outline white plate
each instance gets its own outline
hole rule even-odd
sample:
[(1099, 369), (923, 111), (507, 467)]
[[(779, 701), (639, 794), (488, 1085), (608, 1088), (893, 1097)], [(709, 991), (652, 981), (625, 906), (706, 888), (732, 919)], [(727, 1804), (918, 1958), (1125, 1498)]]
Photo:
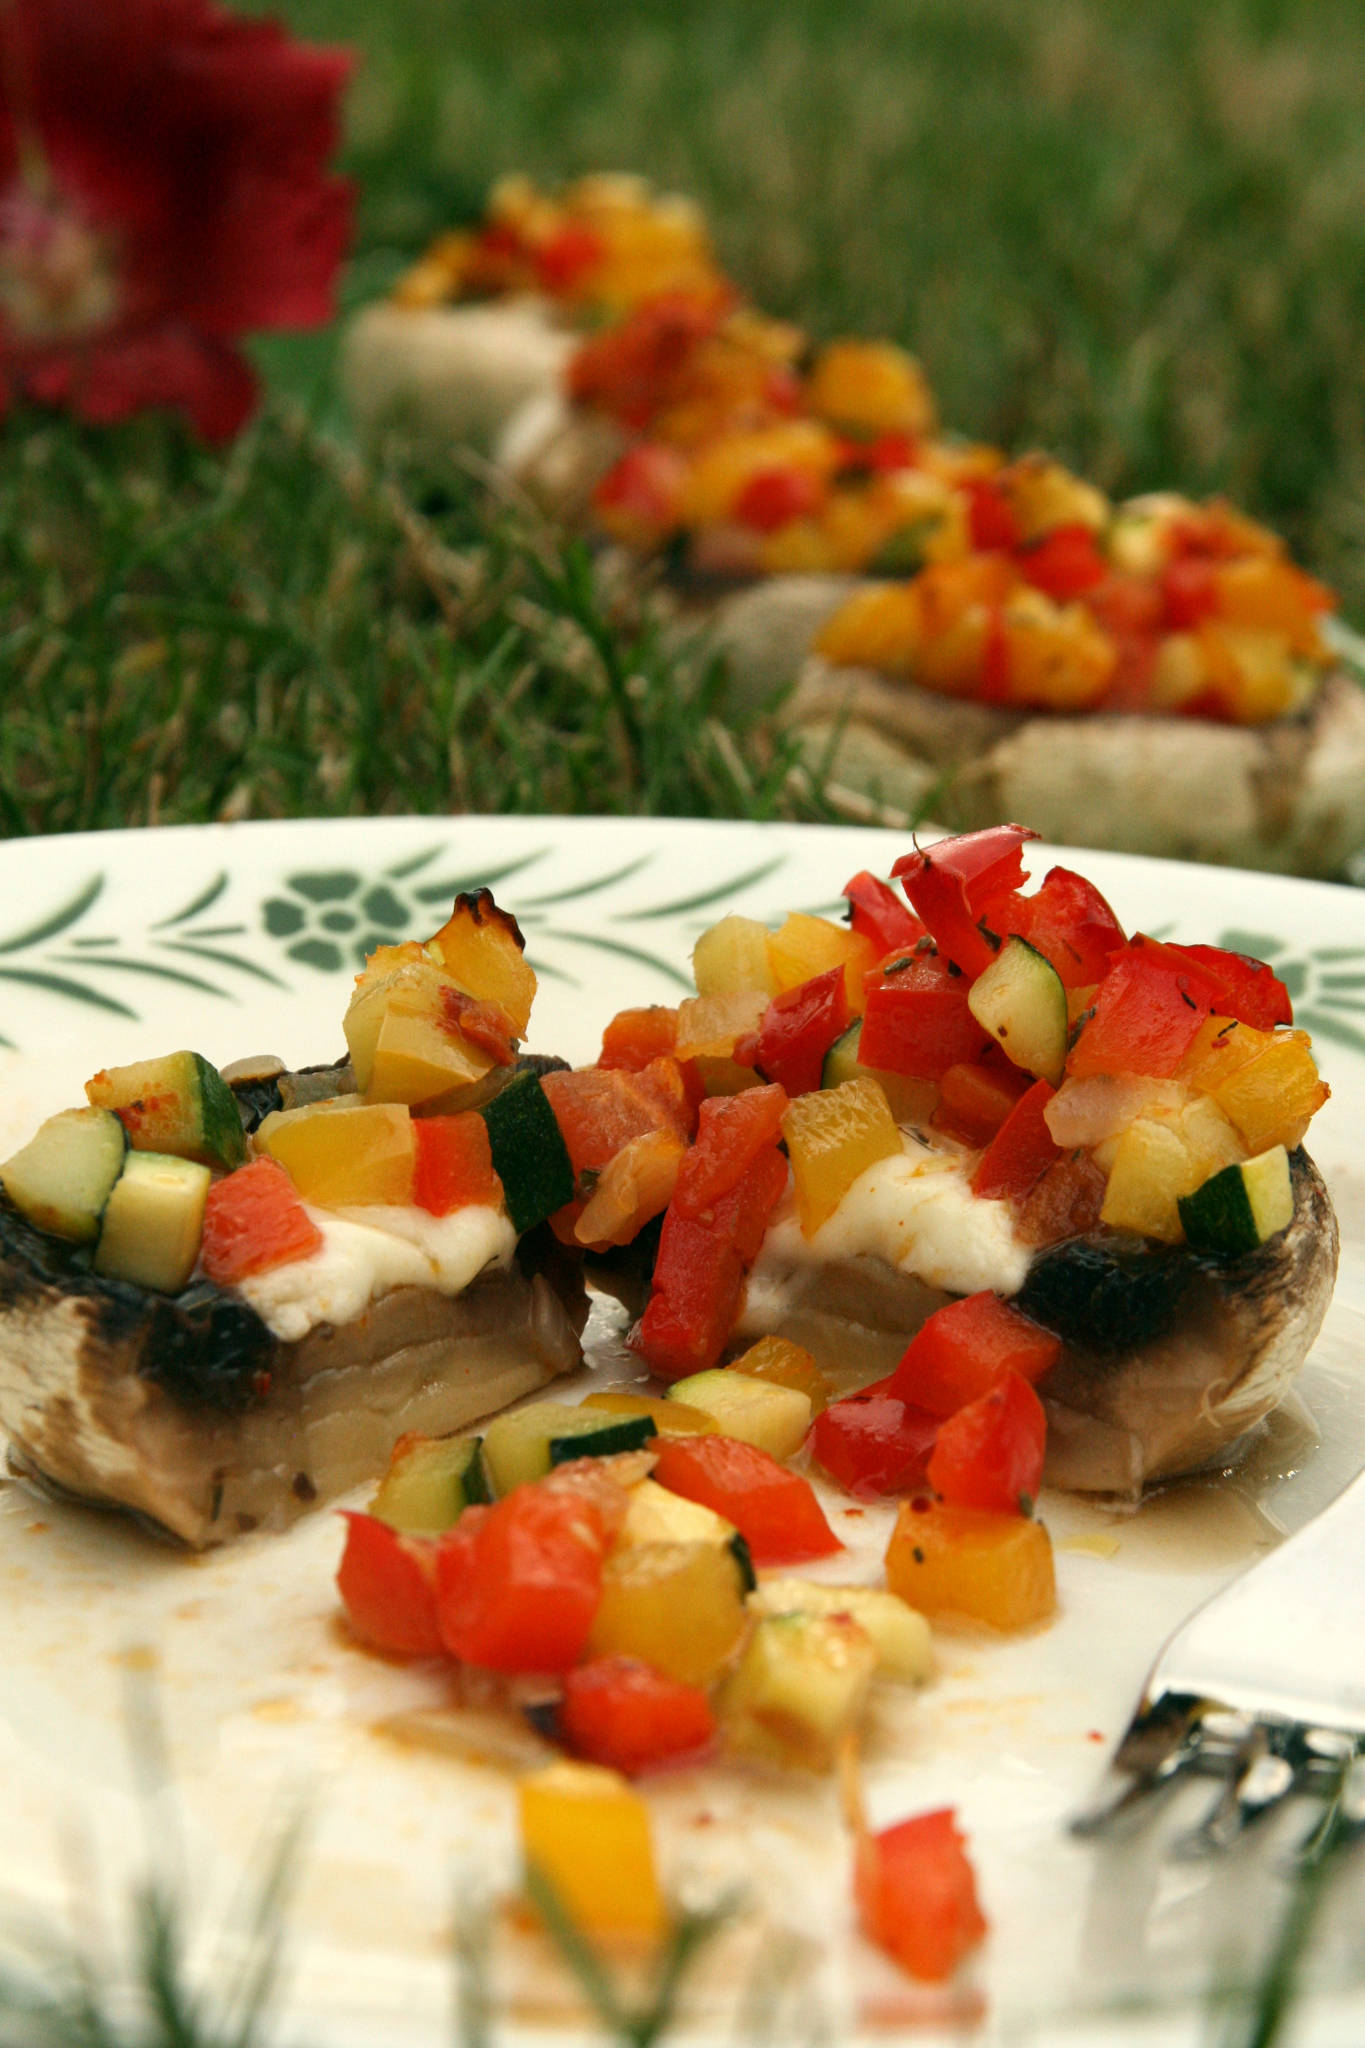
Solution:
[[(1301, 1525), (1365, 1462), (1365, 1182), (1358, 1154), (1365, 1098), (1365, 897), (1340, 887), (1075, 852), (1062, 857), (1096, 879), (1126, 924), (1267, 955), (1290, 984), (1334, 1091), (1311, 1139), (1341, 1215), (1345, 1251), (1336, 1302), (1301, 1385), (1320, 1443), (1291, 1415), (1256, 1452), (1249, 1476), (1182, 1489), (1126, 1521), (1054, 1496), (1044, 1506), (1057, 1544), (1062, 1611), (1051, 1629), (1019, 1641), (944, 1635), (939, 1681), (919, 1698), (890, 1697), (869, 1742), (866, 1789), (875, 1822), (951, 1802), (970, 1834), (993, 1935), (952, 1994), (922, 1995), (853, 1937), (845, 1837), (832, 1785), (767, 1783), (712, 1768), (659, 1781), (650, 1792), (666, 1872), (688, 1894), (742, 1882), (751, 1910), (698, 1991), (700, 2036), (724, 2039), (756, 1948), (796, 1999), (773, 2038), (883, 2038), (914, 2022), (928, 2041), (979, 2018), (978, 2040), (1124, 2043), (1200, 2039), (1206, 1988), (1265, 1914), (1273, 1880), (1249, 1857), (1231, 1874), (1158, 1863), (1145, 1847), (1107, 1860), (1065, 1836), (1169, 1628), (1283, 1531)], [(249, 1879), (280, 1810), (305, 1799), (313, 1829), (293, 1912), (292, 2032), (317, 2044), (436, 2043), (450, 2037), (452, 1901), (509, 1887), (516, 1872), (511, 1774), (486, 1758), (398, 1744), (384, 1724), (411, 1711), (435, 1728), (449, 1681), (363, 1657), (336, 1626), (331, 1580), (340, 1544), (334, 1516), (197, 1560), (164, 1551), (111, 1519), (47, 1505), (13, 1484), (0, 1493), (6, 1639), (0, 1670), (0, 1761), (9, 1895), (27, 1909), (65, 1917), (72, 1883), (123, 1900), (146, 1865), (149, 1814), (165, 1851), (165, 1808), (148, 1806), (130, 1759), (130, 1697), (158, 1702), (182, 1845), (185, 1900), (208, 1930)], [(907, 842), (889, 832), (656, 821), (468, 818), (326, 822), (116, 833), (0, 845), (0, 1157), (99, 1066), (191, 1043), (217, 1062), (265, 1050), (299, 1063), (335, 1056), (349, 980), (368, 945), (438, 925), (455, 889), (489, 881), (522, 922), (541, 981), (531, 1044), (590, 1060), (605, 1019), (624, 1004), (678, 999), (696, 932), (729, 908), (774, 921), (789, 908), (833, 909), (846, 877), (863, 866), (884, 873)], [(1362, 1894), (1343, 1879), (1307, 2008), (1314, 2041), (1357, 2045), (1365, 2035), (1365, 1977), (1350, 1932)], [(531, 1936), (502, 1933), (489, 1949), (508, 2042), (528, 2043), (572, 2008), (563, 1971)], [(872, 1557), (888, 1518), (875, 1513), (840, 1518), (856, 1556)]]

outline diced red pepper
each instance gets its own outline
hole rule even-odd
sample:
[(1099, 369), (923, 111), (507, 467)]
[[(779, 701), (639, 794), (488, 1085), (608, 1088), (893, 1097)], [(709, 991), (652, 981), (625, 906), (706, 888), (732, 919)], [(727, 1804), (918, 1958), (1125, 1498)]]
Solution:
[(856, 473), (886, 473), (919, 466), (920, 445), (912, 435), (898, 431), (888, 431), (866, 440), (846, 439), (843, 446), (841, 469)]
[(887, 882), (864, 870), (854, 875), (841, 892), (849, 900), (851, 928), (872, 940), (879, 960), (899, 950), (909, 951), (926, 933), (925, 927)]
[(606, 246), (601, 235), (586, 223), (567, 221), (535, 250), (535, 266), (539, 283), (546, 292), (553, 295), (572, 292), (588, 271), (601, 262), (606, 252)]
[(1211, 561), (1191, 556), (1177, 559), (1169, 563), (1161, 575), (1161, 587), (1164, 604), (1164, 623), (1168, 632), (1189, 631), (1218, 611), (1220, 600), (1216, 565)]
[(1067, 1074), (1078, 1077), (1127, 1072), (1167, 1079), (1175, 1074), (1204, 1017), (1211, 1012), (1216, 990), (1196, 965), (1168, 958), (1168, 949), (1141, 943), (1140, 937), (1116, 957), (1096, 992), (1093, 1008), (1084, 1021), (1067, 1060)]
[(1085, 1235), (1099, 1226), (1107, 1183), (1106, 1173), (1088, 1152), (1080, 1150), (1064, 1154), (1042, 1173), (1028, 1191), (1014, 1200), (1015, 1231), (1024, 1243), (1040, 1247)]
[(733, 1096), (709, 1097), (700, 1107), (696, 1141), (681, 1167), (673, 1205), (683, 1217), (701, 1218), (739, 1183), (757, 1157), (777, 1145), (787, 1104), (786, 1090), (777, 1084), (744, 1090)]
[(552, 1107), (576, 1175), (601, 1169), (632, 1139), (659, 1128), (674, 1127), (685, 1133), (685, 1107), (681, 1109), (682, 1088), (675, 1075), (677, 1098), (669, 1104), (670, 1087), (660, 1060), (637, 1071), (620, 1068), (592, 1068), (544, 1074), (542, 1085)]
[(938, 1418), (888, 1393), (870, 1388), (829, 1404), (814, 1421), (811, 1444), (817, 1461), (846, 1489), (861, 1499), (919, 1486), (926, 1478), (929, 1455), (939, 1427)]
[(912, 1977), (933, 1983), (947, 1979), (988, 1930), (978, 1902), (974, 1875), (953, 1810), (945, 1808), (913, 1817), (876, 1834), (860, 1833), (856, 1852), (855, 1885), (860, 1923), (867, 1938), (890, 1954)]
[(364, 1642), (388, 1654), (409, 1657), (441, 1656), (445, 1652), (437, 1618), (434, 1543), (430, 1538), (404, 1535), (369, 1514), (345, 1511), (346, 1542), (336, 1578), (351, 1628)]
[(1017, 517), (1006, 495), (993, 478), (968, 478), (962, 486), (969, 500), (968, 522), (973, 549), (977, 551), (1011, 551), (1018, 545), (1021, 538)]
[(849, 1015), (845, 973), (840, 965), (776, 996), (770, 1003), (759, 1027), (756, 1063), (763, 1073), (793, 1096), (820, 1088), (825, 1054), (848, 1025)]
[(1185, 957), (1216, 989), (1211, 1007), (1220, 1015), (1232, 1016), (1258, 1030), (1268, 1030), (1293, 1022), (1292, 1002), (1286, 986), (1266, 963), (1252, 957), (1203, 944), (1187, 945), (1168, 944), (1166, 952)]
[(1038, 539), (1019, 547), (1016, 557), (1022, 574), (1028, 582), (1061, 604), (1070, 603), (1103, 582), (1109, 570), (1092, 529), (1081, 523), (1067, 523), (1053, 528)]
[(787, 1163), (774, 1144), (751, 1161), (739, 1183), (717, 1199), (701, 1220), (680, 1213), (676, 1195), (664, 1217), (649, 1303), (628, 1342), (660, 1378), (675, 1379), (716, 1364), (736, 1319), (746, 1269), (758, 1255), (771, 1213), (786, 1186)]
[(445, 1216), (462, 1207), (476, 1205), (499, 1206), (504, 1196), (501, 1181), (493, 1167), (487, 1121), (474, 1111), (456, 1115), (413, 1118), (415, 1149), (413, 1203), (434, 1216)]
[(736, 497), (732, 510), (737, 521), (763, 533), (771, 533), (791, 522), (809, 517), (818, 511), (825, 497), (825, 485), (821, 479), (809, 471), (790, 466), (763, 469), (749, 477)]
[(938, 953), (916, 952), (888, 962), (865, 978), (866, 1004), (858, 1051), (863, 1066), (938, 1081), (953, 1065), (975, 1061), (992, 1041), (969, 1010), (969, 982)]
[(313, 1255), (323, 1244), (323, 1234), (307, 1213), (288, 1173), (275, 1161), (264, 1156), (236, 1169), (208, 1189), (201, 1244), (201, 1259), (205, 1275), (216, 1285), (230, 1287), (246, 1276)]
[(829, 1526), (810, 1483), (754, 1445), (719, 1435), (658, 1437), (654, 1479), (672, 1491), (714, 1509), (731, 1521), (745, 1538), (756, 1566), (798, 1564), (843, 1548)]
[(597, 1064), (605, 1068), (621, 1068), (638, 1072), (656, 1058), (673, 1055), (676, 1044), (679, 1012), (676, 1006), (653, 1005), (623, 1010), (610, 1020), (603, 1032), (602, 1047)]
[(466, 1510), (454, 1529), (436, 1540), (435, 1567), (437, 1610), (443, 1644), (453, 1657), (505, 1673), (565, 1671), (580, 1658), (599, 1602), (606, 1535), (602, 1514), (586, 1492), (529, 1484), (519, 1485), (488, 1510)]
[(1041, 1401), (1028, 1380), (1012, 1370), (1004, 1374), (983, 1396), (959, 1409), (942, 1423), (928, 1466), (929, 1482), (943, 1499), (957, 1506), (1002, 1513), (1030, 1512), (1041, 1482), (1046, 1442), (1046, 1415)]
[(567, 1672), (557, 1720), (562, 1738), (577, 1755), (630, 1775), (700, 1754), (712, 1744), (717, 1724), (706, 1692), (698, 1686), (669, 1677), (642, 1660), (622, 1655), (591, 1659)]
[(1114, 954), (1126, 944), (1124, 933), (1107, 901), (1088, 879), (1062, 867), (1055, 867), (1032, 896), (1015, 896), (996, 910), (998, 933), (1021, 935), (1050, 961), (1066, 988), (1086, 987), (1101, 981)]
[(946, 957), (973, 978), (993, 961), (997, 948), (980, 930), (996, 901), (1021, 888), (1026, 877), (1021, 858), (1021, 845), (1039, 835), (1026, 827), (1008, 824), (950, 838), (902, 857), (893, 867), (893, 875), (902, 881), (907, 897)]
[(929, 1317), (912, 1339), (896, 1369), (878, 1388), (937, 1417), (944, 1418), (977, 1401), (1010, 1372), (1030, 1383), (1042, 1378), (1060, 1355), (1061, 1341), (991, 1291), (982, 1291), (945, 1305)]
[(606, 409), (630, 428), (643, 429), (659, 406), (667, 402), (675, 380), (699, 343), (714, 332), (730, 301), (728, 292), (693, 293), (673, 292), (649, 300), (618, 323), (584, 340), (573, 355), (566, 374), (567, 391), (575, 402)]
[(1022, 1095), (987, 1146), (973, 1174), (971, 1184), (973, 1193), (982, 1198), (1022, 1199), (1050, 1166), (1062, 1156), (1045, 1120), (1045, 1109), (1056, 1090), (1044, 1079), (1039, 1079)]
[(440, 989), (441, 1022), (444, 1026), (488, 1053), (497, 1065), (510, 1066), (515, 1059), (518, 1035), (511, 1018), (499, 1003), (477, 999), (456, 988), (445, 986)]
[(934, 1128), (970, 1146), (983, 1146), (993, 1137), (1029, 1086), (1029, 1077), (1006, 1061), (999, 1065), (986, 1061), (959, 1063), (949, 1068), (940, 1079), (940, 1097), (931, 1120)]

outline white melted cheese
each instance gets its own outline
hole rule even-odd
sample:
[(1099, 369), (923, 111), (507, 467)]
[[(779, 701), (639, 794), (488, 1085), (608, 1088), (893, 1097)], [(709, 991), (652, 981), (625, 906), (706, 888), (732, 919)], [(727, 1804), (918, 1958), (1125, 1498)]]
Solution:
[(487, 1266), (509, 1264), (518, 1239), (502, 1209), (474, 1204), (440, 1218), (414, 1207), (366, 1206), (331, 1212), (304, 1205), (325, 1240), (315, 1253), (238, 1281), (237, 1288), (278, 1340), (294, 1342), (322, 1324), (341, 1326), (355, 1319), (373, 1300), (398, 1287), (416, 1285), (451, 1295), (460, 1294)]
[(1017, 1237), (1008, 1202), (978, 1198), (971, 1190), (967, 1171), (975, 1158), (934, 1150), (909, 1131), (902, 1131), (903, 1150), (869, 1167), (851, 1186), (834, 1212), (809, 1238), (802, 1233), (791, 1185), (774, 1214), (750, 1282), (755, 1288), (781, 1287), (781, 1274), (808, 1265), (869, 1255), (945, 1291), (963, 1295), (988, 1288), (1008, 1297), (1021, 1288), (1031, 1260), (1030, 1248)]

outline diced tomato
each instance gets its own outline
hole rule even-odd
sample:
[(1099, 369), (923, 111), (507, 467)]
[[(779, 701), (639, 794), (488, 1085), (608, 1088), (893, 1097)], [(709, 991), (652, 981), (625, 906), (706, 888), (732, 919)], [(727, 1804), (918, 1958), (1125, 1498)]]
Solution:
[[(612, 1067), (547, 1073), (541, 1080), (565, 1142), (575, 1174), (600, 1170), (631, 1139), (667, 1125), (686, 1130), (686, 1111), (680, 1078), (667, 1082), (662, 1060), (637, 1071)], [(672, 1107), (667, 1100), (674, 1085), (678, 1096)]]
[(677, 1006), (653, 1005), (623, 1010), (610, 1020), (603, 1032), (602, 1047), (597, 1064), (602, 1067), (638, 1071), (660, 1056), (672, 1056), (676, 1045), (678, 1022)]
[(733, 1523), (747, 1541), (755, 1565), (762, 1566), (798, 1563), (837, 1551), (843, 1546), (830, 1528), (810, 1483), (753, 1445), (720, 1435), (659, 1437), (653, 1477), (670, 1490), (714, 1509)]
[(1175, 1074), (1202, 1021), (1213, 1007), (1213, 988), (1194, 963), (1185, 971), (1152, 944), (1142, 945), (1139, 939), (1115, 956), (1067, 1059), (1067, 1074), (1078, 1077), (1126, 1072), (1168, 1078)]
[(1030, 1512), (1041, 1481), (1046, 1443), (1046, 1415), (1039, 1397), (1026, 1378), (1011, 1370), (978, 1399), (961, 1408), (942, 1423), (928, 1465), (929, 1482), (943, 1499), (957, 1506), (996, 1512)]
[(896, 1369), (878, 1388), (941, 1419), (978, 1400), (1009, 1373), (1033, 1383), (1047, 1373), (1061, 1352), (1060, 1340), (991, 1291), (982, 1291), (949, 1303), (929, 1317), (912, 1339)]
[(1046, 1123), (1045, 1110), (1055, 1091), (1045, 1079), (1039, 1079), (1020, 1097), (987, 1146), (973, 1174), (971, 1184), (973, 1193), (982, 1198), (1023, 1199), (1043, 1174), (1062, 1155)]
[(846, 472), (879, 474), (917, 467), (920, 459), (920, 444), (912, 435), (899, 431), (888, 431), (866, 440), (845, 439), (841, 467)]
[(477, 1205), (499, 1207), (504, 1196), (501, 1181), (493, 1168), (487, 1122), (474, 1111), (456, 1115), (413, 1118), (415, 1157), (412, 1198), (415, 1205), (436, 1216), (445, 1216), (462, 1207)]
[[(680, 1215), (700, 1219), (741, 1181), (757, 1157), (778, 1144), (787, 1103), (786, 1089), (777, 1084), (744, 1090), (737, 1095), (710, 1097), (700, 1107), (696, 1141), (681, 1169), (673, 1203)], [(842, 985), (842, 969), (833, 971)]]
[(927, 1475), (928, 1459), (939, 1426), (938, 1418), (886, 1392), (870, 1388), (829, 1404), (814, 1421), (811, 1446), (819, 1463), (850, 1492), (862, 1499), (921, 1485)]
[(1015, 895), (996, 911), (998, 933), (1021, 935), (1050, 961), (1066, 988), (1088, 987), (1102, 980), (1114, 953), (1125, 945), (1125, 935), (1106, 899), (1087, 879), (1062, 867), (1055, 867), (1032, 896)]
[(756, 1063), (769, 1080), (783, 1087), (789, 1097), (820, 1088), (825, 1054), (847, 1026), (849, 1015), (844, 968), (839, 965), (773, 998), (759, 1027)]
[(1020, 889), (1026, 877), (1021, 862), (1021, 845), (1039, 835), (1027, 828), (1010, 824), (950, 838), (902, 857), (893, 867), (893, 875), (901, 880), (910, 902), (947, 958), (973, 978), (994, 960), (996, 949), (980, 930), (996, 901)]
[(551, 295), (571, 293), (593, 267), (602, 262), (607, 248), (601, 235), (587, 223), (567, 221), (535, 250), (535, 266), (540, 286)]
[(966, 1144), (977, 1147), (985, 1144), (994, 1136), (1029, 1085), (1029, 1077), (1006, 1061), (999, 1065), (986, 1061), (958, 1063), (947, 1069), (940, 1080), (940, 1098), (931, 1120), (934, 1128)]
[(313, 1255), (323, 1245), (323, 1234), (307, 1213), (288, 1173), (275, 1161), (265, 1156), (238, 1168), (208, 1188), (201, 1244), (201, 1259), (205, 1275), (216, 1285), (228, 1287), (249, 1275)]
[(1056, 526), (1036, 540), (1023, 545), (1015, 552), (1020, 569), (1027, 581), (1061, 604), (1070, 603), (1103, 582), (1107, 574), (1107, 565), (1092, 530), (1084, 524), (1069, 523)]
[(508, 1672), (564, 1671), (580, 1658), (599, 1602), (605, 1539), (603, 1518), (592, 1499), (581, 1492), (530, 1484), (519, 1485), (471, 1523), (472, 1509), (435, 1546), (436, 1603), (442, 1641), (451, 1655), (481, 1667)]
[(936, 952), (916, 952), (885, 964), (867, 977), (865, 1014), (859, 1044), (859, 1060), (864, 1066), (936, 1081), (952, 1066), (977, 1060), (991, 1041), (968, 1007), (969, 981)]
[(841, 891), (850, 903), (849, 921), (853, 930), (869, 938), (875, 947), (879, 960), (899, 950), (909, 951), (927, 933), (922, 921), (911, 912), (889, 884), (865, 870), (855, 875)]
[(595, 486), (592, 503), (605, 524), (615, 536), (635, 545), (654, 546), (677, 524), (681, 488), (686, 476), (686, 463), (677, 451), (659, 442), (642, 441), (629, 448)]
[(1008, 499), (994, 478), (968, 478), (961, 487), (969, 499), (969, 530), (973, 549), (980, 551), (1010, 551), (1017, 546), (1021, 537), (1018, 520)]
[(628, 427), (638, 430), (647, 426), (657, 408), (668, 402), (674, 382), (700, 342), (714, 333), (727, 308), (730, 293), (717, 291), (705, 295), (677, 292), (659, 295), (638, 307), (619, 322), (584, 340), (573, 355), (565, 377), (569, 394), (575, 402), (607, 410)]
[(430, 1538), (404, 1535), (371, 1515), (344, 1510), (347, 1539), (336, 1578), (351, 1629), (366, 1643), (391, 1655), (418, 1657), (440, 1656), (445, 1652), (437, 1617), (435, 1571), (435, 1544)]
[(1253, 957), (1202, 944), (1184, 946), (1172, 944), (1166, 950), (1189, 960), (1217, 990), (1213, 1006), (1218, 1014), (1231, 1016), (1259, 1030), (1267, 1030), (1293, 1022), (1292, 1002), (1286, 986), (1266, 963)]
[(669, 1677), (637, 1657), (614, 1655), (589, 1660), (566, 1673), (558, 1715), (559, 1733), (578, 1756), (630, 1775), (699, 1754), (713, 1742), (716, 1724), (707, 1694), (701, 1687)]
[(1215, 614), (1219, 607), (1217, 571), (1213, 562), (1195, 557), (1185, 557), (1170, 562), (1162, 573), (1161, 586), (1164, 603), (1164, 621), (1167, 631), (1188, 631)]
[(929, 1982), (945, 1981), (987, 1932), (988, 1924), (978, 1904), (974, 1874), (953, 1810), (945, 1808), (913, 1817), (876, 1834), (860, 1833), (856, 1853), (855, 1884), (860, 1923), (867, 1938), (890, 1954), (912, 1977)]
[(760, 470), (750, 476), (738, 494), (732, 508), (734, 517), (741, 523), (763, 533), (770, 533), (791, 522), (810, 517), (818, 511), (824, 500), (826, 488), (822, 479), (809, 471), (791, 465)]

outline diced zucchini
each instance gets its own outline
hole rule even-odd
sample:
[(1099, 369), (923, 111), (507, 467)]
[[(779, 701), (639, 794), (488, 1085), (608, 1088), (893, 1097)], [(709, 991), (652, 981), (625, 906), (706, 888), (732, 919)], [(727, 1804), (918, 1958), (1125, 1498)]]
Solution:
[(0, 1180), (13, 1203), (38, 1229), (77, 1243), (92, 1243), (97, 1239), (106, 1202), (123, 1169), (128, 1137), (122, 1124), (111, 1111), (85, 1107), (61, 1112), (46, 1121), (27, 1145), (0, 1166)]
[(925, 1682), (933, 1672), (930, 1624), (894, 1592), (871, 1586), (835, 1586), (797, 1578), (768, 1578), (750, 1595), (747, 1603), (751, 1614), (849, 1615), (865, 1631), (877, 1650), (880, 1670), (889, 1677), (915, 1683)]
[(995, 958), (976, 979), (967, 995), (971, 1013), (1016, 1066), (1056, 1085), (1061, 1081), (1066, 1060), (1068, 1025), (1066, 990), (1054, 967), (1043, 954), (1021, 937), (1010, 935)]
[(812, 1423), (811, 1397), (798, 1389), (755, 1378), (730, 1368), (716, 1368), (675, 1381), (668, 1395), (713, 1415), (724, 1435), (752, 1444), (780, 1460), (791, 1457), (800, 1448)]
[(720, 1700), (720, 1717), (727, 1746), (738, 1753), (815, 1770), (831, 1768), (842, 1736), (859, 1717), (878, 1661), (878, 1651), (861, 1625), (846, 1615), (785, 1614), (759, 1616), (736, 1669), (726, 1684)]
[(1233, 1258), (1251, 1251), (1288, 1226), (1293, 1219), (1295, 1206), (1287, 1150), (1282, 1146), (1276, 1146), (1240, 1164), (1232, 1164), (1213, 1174), (1194, 1192), (1178, 1199), (1177, 1206), (1187, 1241), (1194, 1251), (1216, 1257)]
[(938, 1090), (934, 1083), (862, 1065), (858, 1057), (863, 1019), (857, 1017), (831, 1046), (823, 1063), (821, 1087), (829, 1090), (853, 1079), (871, 1079), (881, 1087), (896, 1123), (903, 1126), (927, 1122), (936, 1104)]
[(526, 1232), (572, 1200), (576, 1191), (573, 1169), (552, 1108), (535, 1071), (524, 1067), (496, 1095), (478, 1108), (487, 1125), (493, 1166), (502, 1183), (507, 1214), (517, 1232)]
[(96, 1272), (162, 1292), (175, 1293), (185, 1286), (199, 1254), (206, 1200), (211, 1177), (206, 1165), (179, 1156), (132, 1150), (126, 1156), (123, 1169), (107, 1200), (94, 1259)]
[(483, 1442), (483, 1464), (495, 1495), (502, 1497), (518, 1484), (544, 1477), (554, 1465), (585, 1456), (610, 1456), (637, 1449), (656, 1433), (651, 1417), (609, 1417), (577, 1405), (544, 1401), (504, 1413), (489, 1423)]
[(491, 1496), (481, 1456), (482, 1439), (476, 1435), (429, 1439), (416, 1436), (400, 1441), (393, 1454), (390, 1465), (370, 1505), (370, 1513), (403, 1533), (438, 1533), (455, 1525), (466, 1506), (488, 1502)]
[(195, 1051), (180, 1051), (157, 1058), (98, 1072), (85, 1085), (90, 1105), (117, 1113), (135, 1149), (178, 1156), (228, 1171), (246, 1162), (246, 1142), (236, 1098), (217, 1070)]

